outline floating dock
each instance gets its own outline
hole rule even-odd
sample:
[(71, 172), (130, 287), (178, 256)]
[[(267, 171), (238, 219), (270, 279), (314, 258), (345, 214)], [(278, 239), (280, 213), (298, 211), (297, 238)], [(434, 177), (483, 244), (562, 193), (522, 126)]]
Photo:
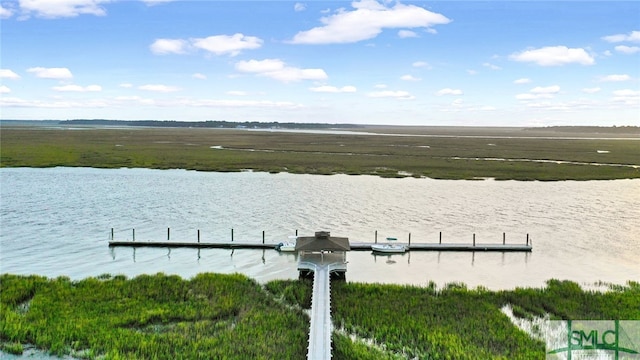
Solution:
[[(208, 248), (231, 249), (276, 249), (278, 243), (247, 242), (243, 241), (225, 242), (187, 242), (165, 241), (109, 241), (109, 247), (147, 247), (170, 248)], [(407, 247), (407, 251), (449, 251), (472, 252), (532, 252), (532, 244), (509, 244), (459, 243), (398, 243)], [(351, 251), (371, 251), (371, 246), (375, 244), (370, 242), (350, 242)]]

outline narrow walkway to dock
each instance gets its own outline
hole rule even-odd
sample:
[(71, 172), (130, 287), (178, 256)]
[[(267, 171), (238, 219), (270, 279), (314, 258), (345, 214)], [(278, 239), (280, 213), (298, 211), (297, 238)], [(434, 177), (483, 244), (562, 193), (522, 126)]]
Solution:
[(331, 302), (330, 275), (330, 265), (324, 264), (316, 264), (314, 274), (311, 314), (310, 319), (309, 344), (308, 348), (307, 359), (331, 359), (331, 341), (332, 327), (330, 307)]
[(302, 253), (298, 267), (302, 274), (313, 272), (313, 287), (310, 317), (309, 343), (308, 348), (307, 359), (331, 359), (331, 340), (332, 332), (331, 309), (331, 275), (334, 273), (339, 276), (345, 274), (347, 264), (343, 254), (333, 252), (307, 253)]

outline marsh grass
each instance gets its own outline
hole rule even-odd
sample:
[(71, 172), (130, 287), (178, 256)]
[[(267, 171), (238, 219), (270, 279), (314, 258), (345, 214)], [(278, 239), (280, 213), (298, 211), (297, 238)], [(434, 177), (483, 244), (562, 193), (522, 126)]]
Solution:
[[(188, 281), (175, 276), (157, 275), (144, 275), (128, 280), (122, 277), (112, 278), (90, 278), (79, 281), (72, 281), (64, 277), (49, 279), (34, 276), (26, 277), (4, 274), (1, 278), (0, 338), (6, 347), (12, 344), (32, 344), (53, 354), (81, 354), (85, 357), (103, 356), (113, 359), (182, 359), (215, 358), (244, 359), (303, 358), (306, 353), (308, 319), (302, 311), (295, 311), (278, 303), (255, 282), (241, 275), (201, 274)], [(26, 312), (19, 309), (19, 305), (27, 301), (31, 304)]]
[[(249, 169), (273, 173), (281, 172), (315, 174), (365, 174), (386, 177), (427, 177), (443, 179), (464, 179), (487, 178), (525, 180), (578, 180), (632, 178), (640, 178), (639, 168), (510, 161), (489, 161), (484, 158), (545, 160), (632, 165), (640, 165), (640, 140), (536, 138), (510, 138), (472, 137), (437, 137), (317, 134), (215, 129), (151, 128), (114, 129), (110, 128), (88, 128), (77, 130), (3, 126), (1, 130), (0, 167), (39, 167), (72, 166), (104, 168), (117, 168), (122, 167), (168, 169), (174, 168), (223, 172)], [(609, 153), (597, 153), (603, 150)]]
[[(332, 281), (332, 319), (336, 327), (344, 330), (333, 334), (333, 349), (334, 359), (390, 359), (403, 358), (440, 359), (538, 359), (545, 357), (545, 344), (526, 334), (513, 324), (501, 310), (507, 303), (512, 307), (516, 316), (528, 319), (539, 318), (547, 315), (552, 319), (617, 319), (640, 320), (640, 283), (630, 281), (627, 286), (611, 286), (607, 292), (583, 290), (578, 284), (568, 281), (550, 280), (544, 288), (519, 288), (512, 290), (490, 291), (484, 288), (468, 289), (464, 284), (452, 283), (438, 290), (433, 282), (426, 287), (353, 283), (341, 281)], [(297, 281), (280, 281), (277, 287), (282, 292), (293, 287), (306, 287), (310, 285)], [(306, 304), (309, 298), (297, 298), (300, 304)], [(369, 346), (367, 341), (374, 341), (377, 346)], [(306, 290), (285, 291), (302, 293)]]
[[(491, 291), (481, 288), (471, 290), (460, 284), (453, 284), (438, 290), (433, 286), (423, 288), (407, 286), (334, 283), (332, 291), (333, 320), (363, 337), (376, 339), (379, 343), (383, 343), (391, 353), (401, 353), (420, 358), (491, 359), (533, 359), (544, 358), (544, 344), (530, 337), (513, 325), (501, 309), (507, 303), (518, 309), (517, 316), (525, 318), (540, 317), (547, 314), (553, 319), (617, 319), (640, 320), (640, 283), (629, 282), (628, 286), (613, 288), (607, 292), (584, 291), (578, 284), (567, 281), (549, 280), (545, 288)], [(359, 350), (347, 341), (336, 342), (336, 353), (347, 354)]]
[[(159, 274), (129, 278), (108, 275), (76, 281), (63, 277), (52, 279), (36, 276), (20, 276), (5, 274), (0, 277), (0, 339), (3, 351), (20, 354), (23, 344), (32, 344), (55, 355), (71, 354), (83, 358), (132, 359), (187, 359), (210, 358), (241, 359), (302, 359), (306, 357), (308, 319), (303, 310), (309, 308), (311, 301), (311, 282), (307, 280), (281, 280), (269, 282), (263, 287), (242, 275), (201, 274), (190, 280)], [(640, 284), (630, 281), (627, 286), (614, 286), (607, 292), (585, 291), (574, 282), (550, 280), (544, 288), (519, 288), (514, 290), (492, 291), (483, 288), (469, 289), (463, 284), (453, 283), (438, 290), (433, 282), (428, 287), (332, 282), (332, 318), (337, 330), (333, 335), (333, 359), (395, 359), (399, 358), (460, 359), (535, 359), (544, 357), (544, 344), (517, 328), (501, 310), (508, 303), (516, 316), (529, 319), (549, 315), (551, 319), (617, 319), (640, 320)], [(362, 339), (375, 342), (375, 347)]]

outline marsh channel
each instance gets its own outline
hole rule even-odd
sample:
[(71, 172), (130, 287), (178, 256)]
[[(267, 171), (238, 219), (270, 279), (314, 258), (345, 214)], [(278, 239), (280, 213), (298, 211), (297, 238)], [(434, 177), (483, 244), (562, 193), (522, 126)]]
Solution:
[(298, 278), (296, 255), (269, 250), (134, 248), (109, 248), (108, 241), (113, 227), (116, 240), (131, 240), (134, 228), (136, 241), (163, 241), (171, 229), (171, 241), (196, 241), (199, 229), (202, 241), (229, 241), (233, 229), (234, 241), (262, 241), (277, 243), (294, 234), (310, 235), (319, 230), (330, 231), (332, 235), (348, 237), (352, 242), (373, 242), (377, 231), (379, 241), (392, 236), (405, 243), (411, 233), (411, 242), (438, 242), (440, 232), (444, 243), (471, 243), (474, 233), (478, 243), (501, 243), (505, 232), (507, 243), (524, 243), (528, 233), (534, 246), (531, 253), (439, 252), (412, 252), (382, 257), (368, 252), (348, 253), (347, 281), (423, 285), (432, 281), (441, 286), (452, 281), (495, 289), (542, 286), (550, 278), (571, 280), (587, 286), (599, 281), (619, 284), (640, 279), (640, 245), (637, 240), (640, 229), (640, 180), (531, 182), (484, 180), (438, 180), (422, 178), (387, 179), (373, 176), (274, 174), (254, 172), (219, 173), (176, 170), (68, 168), (0, 168), (1, 189), (0, 226), (0, 272), (80, 279), (107, 273), (131, 276), (161, 272), (189, 278), (201, 272), (242, 273), (261, 281)]

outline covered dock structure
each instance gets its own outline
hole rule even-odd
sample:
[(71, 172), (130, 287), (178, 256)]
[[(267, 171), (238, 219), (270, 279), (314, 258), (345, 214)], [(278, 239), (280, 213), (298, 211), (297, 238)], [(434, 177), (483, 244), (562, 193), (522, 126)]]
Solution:
[(301, 277), (311, 276), (319, 266), (326, 266), (331, 265), (330, 273), (343, 277), (347, 269), (347, 265), (346, 254), (351, 248), (348, 237), (336, 237), (330, 236), (330, 233), (326, 231), (317, 231), (314, 236), (301, 237), (297, 237), (295, 250), (298, 254), (298, 268)]
[(313, 275), (312, 308), (311, 306), (309, 340), (307, 359), (331, 359), (331, 343), (332, 325), (330, 308), (331, 300), (331, 273), (343, 276), (346, 271), (346, 252), (350, 250), (349, 239), (342, 237), (331, 237), (329, 232), (321, 231), (315, 233), (314, 237), (298, 237), (295, 249), (298, 253), (298, 266), (301, 276)]

